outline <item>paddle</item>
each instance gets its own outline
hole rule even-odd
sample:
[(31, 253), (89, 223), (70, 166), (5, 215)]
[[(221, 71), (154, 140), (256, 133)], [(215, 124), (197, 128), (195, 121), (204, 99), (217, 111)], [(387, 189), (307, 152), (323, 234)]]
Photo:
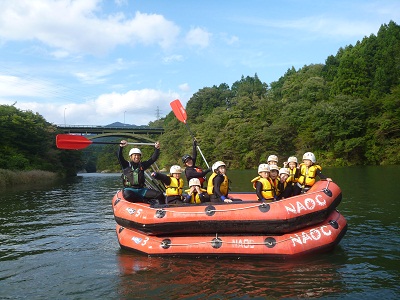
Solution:
[[(57, 148), (62, 149), (69, 149), (74, 150), (83, 149), (87, 147), (92, 144), (121, 144), (118, 142), (98, 142), (90, 140), (83, 136), (79, 135), (62, 134), (58, 134), (56, 137), (56, 144)], [(126, 144), (135, 145), (150, 145), (154, 146), (154, 143), (128, 143)]]
[[(179, 121), (184, 123), (186, 126), (193, 139), (195, 140), (195, 139), (194, 135), (190, 129), (188, 124), (187, 123), (187, 115), (186, 111), (182, 105), (179, 99), (177, 99), (169, 103), (176, 117)], [(204, 156), (199, 146), (197, 144), (197, 149), (198, 149), (202, 157), (208, 168), (209, 168), (209, 165)]]

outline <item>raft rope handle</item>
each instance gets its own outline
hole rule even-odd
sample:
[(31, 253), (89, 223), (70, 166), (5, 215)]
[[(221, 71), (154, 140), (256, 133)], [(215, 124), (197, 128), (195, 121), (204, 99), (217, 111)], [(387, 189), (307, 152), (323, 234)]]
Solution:
[[(211, 241), (204, 242), (200, 242), (183, 244), (174, 244), (172, 243), (168, 245), (170, 246), (189, 246), (194, 245), (209, 244), (213, 243), (212, 239)], [(325, 224), (321, 225), (321, 226), (310, 229), (307, 233), (311, 233), (312, 230), (319, 229), (323, 227), (323, 226), (330, 225), (330, 223), (328, 223), (332, 221), (336, 221), (339, 219), (340, 215), (335, 219), (337, 220), (330, 220)], [(276, 245), (277, 244), (285, 242), (292, 240), (292, 238), (288, 238), (280, 241), (276, 241)], [(249, 245), (259, 246), (260, 245), (265, 245), (265, 242), (261, 242), (263, 243), (249, 243)], [(237, 244), (234, 242), (229, 242), (222, 241), (222, 243), (231, 244)], [(217, 234), (216, 233), (216, 238), (218, 238)], [(161, 242), (161, 244), (162, 246), (163, 242)]]
[[(206, 210), (209, 212), (225, 212), (242, 210), (254, 208), (264, 204), (258, 204), (256, 205), (248, 206), (240, 208), (227, 209), (223, 210)], [(202, 211), (196, 212), (182, 211), (170, 210), (166, 210), (164, 211), (170, 212), (184, 214), (203, 214), (206, 212)], [(153, 209), (155, 209), (154, 207)]]
[[(164, 207), (160, 208), (150, 207), (145, 204), (140, 203), (136, 202), (135, 204), (142, 207), (155, 210), (162, 210), (168, 212), (183, 214), (203, 214), (206, 212), (202, 211), (197, 212), (183, 211), (177, 211), (172, 209), (168, 209), (168, 207)], [(241, 210), (249, 209), (257, 207), (261, 207), (266, 204), (270, 204), (274, 202), (268, 203), (262, 202), (264, 203), (244, 207), (238, 208), (219, 210), (208, 210), (208, 212), (225, 212)], [(324, 189), (312, 192), (307, 192), (307, 195), (316, 194), (324, 191)], [(231, 204), (227, 204), (228, 206)], [(328, 184), (329, 186), (329, 181)]]
[(327, 184), (325, 189), (328, 189), (329, 185), (330, 185), (331, 181), (328, 181), (327, 179)]

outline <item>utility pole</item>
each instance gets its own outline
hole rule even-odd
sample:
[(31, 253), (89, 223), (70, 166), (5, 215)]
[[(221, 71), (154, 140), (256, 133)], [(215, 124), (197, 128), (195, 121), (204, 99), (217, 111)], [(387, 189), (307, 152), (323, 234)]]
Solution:
[(66, 127), (66, 119), (65, 112), (67, 108), (64, 108), (64, 127)]
[(156, 119), (159, 120), (160, 118), (160, 111), (158, 106), (157, 105), (156, 114)]

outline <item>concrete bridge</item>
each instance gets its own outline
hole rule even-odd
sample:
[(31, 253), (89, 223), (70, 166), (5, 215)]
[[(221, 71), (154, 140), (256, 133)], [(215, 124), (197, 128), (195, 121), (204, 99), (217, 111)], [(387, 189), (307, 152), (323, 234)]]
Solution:
[(146, 142), (155, 142), (158, 136), (164, 133), (164, 128), (157, 128), (146, 126), (138, 126), (122, 124), (114, 125), (101, 126), (93, 125), (63, 125), (57, 125), (57, 128), (65, 133), (70, 134), (76, 134), (85, 135), (87, 139), (92, 139), (104, 137), (124, 137), (134, 139), (135, 141)]

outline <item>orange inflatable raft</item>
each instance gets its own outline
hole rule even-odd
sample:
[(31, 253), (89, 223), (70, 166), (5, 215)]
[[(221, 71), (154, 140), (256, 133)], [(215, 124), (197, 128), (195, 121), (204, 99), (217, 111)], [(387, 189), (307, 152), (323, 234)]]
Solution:
[(202, 256), (234, 256), (241, 257), (246, 256), (259, 257), (270, 257), (283, 258), (301, 256), (312, 253), (329, 251), (339, 242), (346, 232), (347, 228), (347, 222), (343, 216), (335, 210), (329, 214), (327, 219), (319, 224), (280, 235), (274, 235), (264, 234), (260, 235), (250, 234), (215, 234), (183, 236), (150, 236), (138, 231), (126, 228), (117, 224), (116, 231), (119, 243), (121, 248), (132, 250), (149, 255), (160, 256), (185, 256), (189, 255)]
[(261, 234), (270, 233), (279, 234), (286, 233), (319, 223), (325, 220), (329, 215), (339, 204), (342, 198), (341, 190), (334, 182), (322, 180), (315, 183), (313, 187), (306, 193), (279, 201), (268, 203), (259, 202), (255, 193), (239, 194), (232, 194), (237, 198), (243, 198), (243, 201), (235, 201), (231, 203), (206, 203), (195, 205), (187, 204), (179, 206), (175, 205), (151, 205), (143, 203), (133, 203), (124, 199), (122, 191), (118, 191), (112, 199), (113, 212), (116, 222), (123, 227), (140, 231), (149, 235), (191, 234), (214, 233), (232, 233), (239, 234), (246, 233)]

